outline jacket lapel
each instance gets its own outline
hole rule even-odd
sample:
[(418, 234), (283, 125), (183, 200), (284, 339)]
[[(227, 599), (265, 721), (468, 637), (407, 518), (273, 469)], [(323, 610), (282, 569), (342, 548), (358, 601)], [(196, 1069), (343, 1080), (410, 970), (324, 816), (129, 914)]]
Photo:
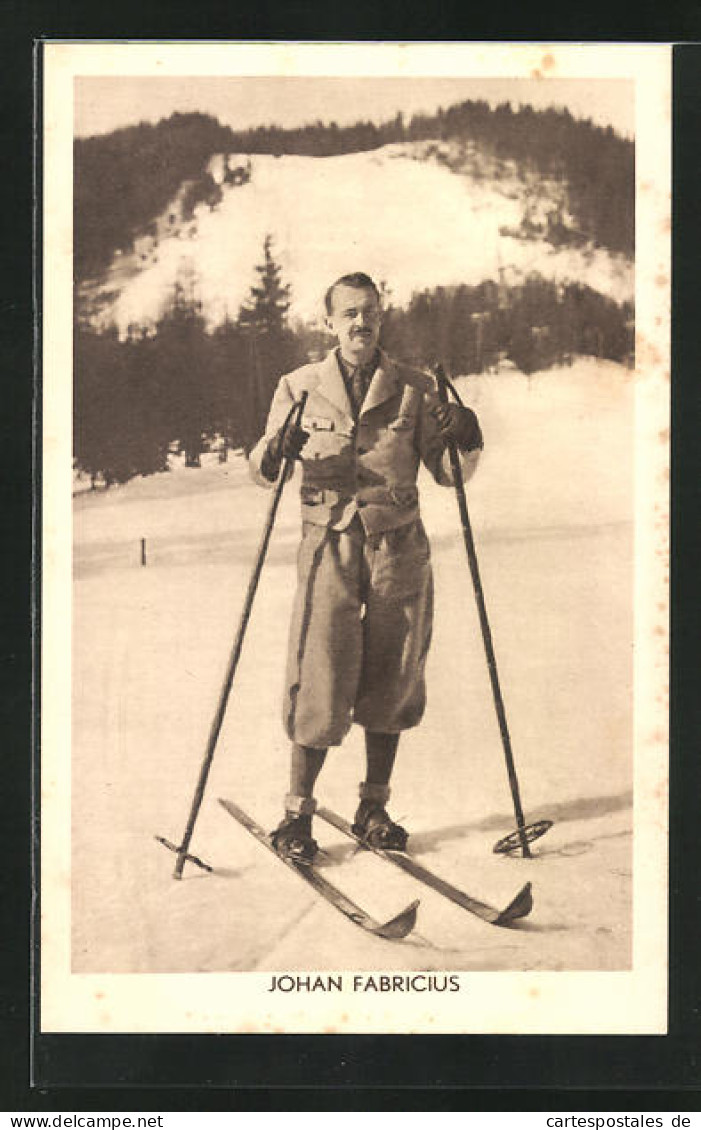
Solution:
[(333, 404), (346, 416), (352, 421), (353, 417), (352, 407), (350, 401), (339, 365), (335, 351), (331, 350), (320, 364), (319, 371), (319, 382), (317, 386), (317, 391)]
[(398, 384), (395, 367), (392, 361), (384, 352), (380, 350), (380, 361), (374, 373), (360, 411), (361, 416), (365, 414), (394, 396), (398, 389)]

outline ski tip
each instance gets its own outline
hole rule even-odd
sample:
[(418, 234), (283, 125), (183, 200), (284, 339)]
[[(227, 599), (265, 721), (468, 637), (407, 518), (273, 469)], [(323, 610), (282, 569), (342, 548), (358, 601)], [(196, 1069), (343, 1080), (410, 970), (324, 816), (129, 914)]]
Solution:
[(507, 926), (511, 924), (514, 920), (525, 917), (530, 913), (533, 907), (532, 885), (529, 880), (515, 897), (494, 921), (494, 925)]
[(399, 914), (382, 925), (375, 933), (384, 938), (395, 940), (406, 937), (413, 929), (416, 923), (417, 911), (421, 901), (417, 899), (412, 902)]

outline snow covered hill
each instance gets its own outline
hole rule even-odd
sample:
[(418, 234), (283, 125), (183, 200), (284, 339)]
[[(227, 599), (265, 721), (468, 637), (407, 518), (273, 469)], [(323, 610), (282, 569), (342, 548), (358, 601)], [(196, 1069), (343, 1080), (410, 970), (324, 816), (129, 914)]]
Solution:
[[(176, 281), (193, 290), (210, 325), (236, 316), (253, 282), (267, 232), (273, 235), (275, 255), (292, 290), (291, 316), (311, 320), (319, 315), (323, 293), (328, 281), (347, 271), (362, 269), (386, 283), (393, 301), (403, 306), (414, 291), (453, 284), (474, 284), (490, 279), (515, 286), (533, 271), (551, 279), (583, 283), (620, 302), (633, 297), (633, 270), (628, 259), (589, 245), (555, 247), (538, 236), (545, 214), (562, 206), (562, 185), (522, 173), (513, 163), (497, 163), (464, 147), (455, 154), (446, 142), (393, 144), (377, 150), (323, 158), (257, 155), (250, 156), (250, 181), (220, 184), (217, 199), (197, 204), (191, 218), (174, 217), (172, 208), (152, 226), (156, 233), (137, 240), (133, 250), (117, 256), (104, 276), (81, 287), (82, 300), (93, 310), (98, 325), (117, 324), (123, 334), (130, 324), (145, 325), (155, 322), (171, 300)], [(222, 157), (209, 163), (210, 176), (215, 179)], [(531, 238), (523, 237), (525, 219), (530, 224)]]

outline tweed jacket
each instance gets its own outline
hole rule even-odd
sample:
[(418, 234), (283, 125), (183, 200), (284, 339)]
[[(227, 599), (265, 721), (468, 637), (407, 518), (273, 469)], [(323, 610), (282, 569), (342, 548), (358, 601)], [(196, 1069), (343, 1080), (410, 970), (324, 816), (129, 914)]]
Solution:
[[(356, 420), (346, 389), (336, 351), (331, 351), (322, 361), (306, 365), (281, 378), (271, 405), (265, 433), (248, 457), (252, 476), (263, 486), (273, 485), (262, 475), (261, 466), (268, 444), (283, 424), (292, 405), (306, 390), (308, 397), (301, 425), (310, 434), (301, 454), (302, 473), (301, 490), (303, 520), (340, 531), (346, 528), (357, 512), (367, 534), (377, 534), (415, 521), (419, 516), (417, 476), (421, 461), (441, 485), (452, 485), (449, 460), (430, 409), (438, 402), (435, 381), (430, 375), (390, 359), (383, 351)], [(460, 455), (464, 476), (469, 479), (479, 457), (479, 449)]]

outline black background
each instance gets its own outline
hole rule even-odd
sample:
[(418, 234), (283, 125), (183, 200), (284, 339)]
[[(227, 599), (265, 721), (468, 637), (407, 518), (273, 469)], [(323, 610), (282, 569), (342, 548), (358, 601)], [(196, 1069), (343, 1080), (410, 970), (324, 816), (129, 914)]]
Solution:
[(31, 846), (32, 681), (32, 507), (40, 472), (32, 469), (33, 322), (32, 299), (33, 52), (35, 39), (373, 39), (402, 40), (675, 41), (701, 39), (701, 12), (698, 3), (565, 6), (534, 10), (522, 4), (501, 4), (498, 19), (490, 4), (470, 12), (459, 2), (327, 4), (258, 2), (255, 8), (228, 3), (122, 3), (118, 6), (12, 2), (3, 5), (1, 88), (3, 173), (0, 177), (1, 214), (6, 229), (0, 342), (4, 375), (0, 427), (0, 492), (3, 539), (0, 566), (3, 618), (0, 624), (0, 747), (4, 767), (2, 839), (2, 1041), (0, 1106), (7, 1111), (173, 1110), (536, 1110), (695, 1111), (701, 1090), (700, 825), (701, 780), (698, 641), (701, 636), (698, 593), (700, 528), (699, 407), (701, 399), (699, 203), (701, 199), (701, 46), (691, 43), (674, 48), (673, 412), (672, 721), (670, 929), (670, 1033), (667, 1037), (165, 1036), (45, 1036), (38, 1040), (31, 1064)]

